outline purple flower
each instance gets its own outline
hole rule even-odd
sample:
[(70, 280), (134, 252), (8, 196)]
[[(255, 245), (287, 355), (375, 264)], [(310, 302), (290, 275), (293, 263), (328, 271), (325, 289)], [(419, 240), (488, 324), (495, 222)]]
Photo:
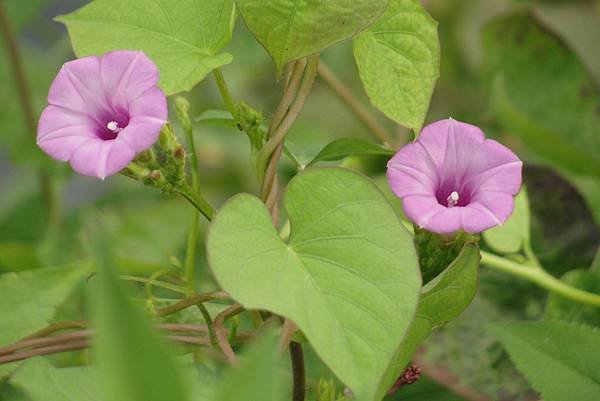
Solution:
[(114, 51), (99, 57), (86, 57), (65, 63), (50, 87), (48, 105), (42, 114), (38, 126), (37, 143), (49, 156), (62, 161), (69, 161), (73, 169), (80, 174), (102, 178), (117, 173), (131, 162), (138, 153), (151, 147), (158, 137), (161, 129), (167, 119), (167, 105), (165, 96), (157, 86), (159, 75), (156, 65), (141, 51)]
[(503, 223), (512, 213), (514, 206), (514, 196), (520, 190), (522, 163), (512, 151), (493, 140), (485, 139), (483, 132), (475, 126), (457, 121), (450, 118), (433, 123), (424, 128), (416, 142), (403, 146), (388, 163), (387, 177), (393, 192), (402, 199), (403, 210), (408, 218), (417, 225), (430, 231), (442, 234), (451, 233), (461, 229), (470, 233), (477, 233)]

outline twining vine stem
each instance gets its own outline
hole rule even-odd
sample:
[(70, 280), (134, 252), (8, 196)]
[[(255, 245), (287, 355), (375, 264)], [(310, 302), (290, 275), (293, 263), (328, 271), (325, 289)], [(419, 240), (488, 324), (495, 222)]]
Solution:
[[(17, 85), (19, 99), (24, 115), (27, 129), (34, 138), (36, 130), (36, 120), (30, 90), (25, 73), (25, 70), (15, 36), (13, 32), (9, 18), (4, 7), (3, 1), (0, 1), (0, 29), (5, 41), (15, 81)], [(60, 220), (55, 190), (51, 177), (45, 170), (41, 169), (37, 173), (44, 202), (48, 215), (49, 222), (56, 226)]]
[(277, 166), (282, 153), (284, 140), (289, 130), (298, 117), (315, 80), (319, 61), (319, 55), (312, 55), (307, 58), (304, 74), (297, 89), (297, 93), (293, 101), (287, 106), (290, 96), (287, 92), (295, 91), (294, 73), (298, 70), (300, 61), (297, 61), (281, 101), (276, 113), (283, 109), (289, 108), (284, 116), (279, 123), (276, 121), (272, 123), (267, 142), (261, 150), (259, 158), (263, 160), (268, 159), (267, 166), (263, 181), (262, 190), (262, 196), (271, 214), (274, 223), (277, 227), (279, 218), (277, 205), (278, 197)]

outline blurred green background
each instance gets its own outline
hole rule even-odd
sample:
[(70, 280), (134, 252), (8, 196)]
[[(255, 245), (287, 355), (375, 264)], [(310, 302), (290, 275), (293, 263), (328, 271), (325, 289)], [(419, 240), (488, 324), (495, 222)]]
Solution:
[[(487, 135), (508, 144), (525, 162), (524, 179), (531, 203), (533, 247), (544, 267), (558, 277), (573, 269), (587, 269), (595, 258), (600, 234), (600, 1), (425, 0), (421, 2), (438, 22), (442, 53), (441, 72), (426, 123), (450, 116), (482, 127)], [(74, 175), (67, 165), (55, 162), (38, 150), (26, 126), (4, 45), (0, 54), (0, 273), (62, 264), (85, 258), (86, 250), (81, 239), (92, 209), (101, 209), (121, 271), (147, 275), (158, 269), (182, 264), (190, 210), (180, 198), (167, 198), (119, 175), (104, 181)], [(480, 291), (474, 303), (459, 319), (438, 332), (428, 341), (419, 358), (451, 373), (462, 383), (495, 400), (538, 400), (496, 341), (485, 331), (484, 324), (506, 318), (535, 319), (543, 315), (547, 294), (535, 286), (514, 278), (483, 270)], [(4, 0), (21, 50), (37, 118), (45, 105), (48, 87), (63, 62), (73, 58), (65, 27), (52, 19), (86, 4), (84, 0)], [(206, 196), (215, 206), (239, 191), (256, 193), (258, 185), (251, 169), (248, 139), (241, 133), (229, 128), (198, 124), (194, 125), (202, 186)], [(373, 140), (369, 133), (323, 81), (318, 79), (302, 114), (289, 136), (288, 145), (301, 161), (307, 161), (332, 139), (351, 136)], [(234, 62), (222, 69), (233, 96), (270, 115), (279, 100), (281, 87), (274, 79), (274, 65), (239, 19), (228, 52), (234, 55)], [(412, 132), (391, 122), (370, 105), (362, 89), (353, 58), (350, 40), (328, 49), (321, 58), (400, 142), (412, 140)], [(207, 110), (223, 108), (214, 80), (210, 76), (186, 96), (192, 104), (192, 116)], [(437, 401), (459, 399), (427, 378), (397, 394), (397, 399)], [(57, 189), (60, 222), (49, 224), (38, 187), (40, 170), (52, 176)], [(386, 160), (374, 157), (344, 160), (345, 165), (365, 171), (382, 183)], [(202, 290), (214, 288), (201, 247), (198, 266)], [(70, 318), (85, 316), (85, 307), (75, 302), (60, 313)], [(285, 157), (281, 177), (291, 177), (295, 166)]]

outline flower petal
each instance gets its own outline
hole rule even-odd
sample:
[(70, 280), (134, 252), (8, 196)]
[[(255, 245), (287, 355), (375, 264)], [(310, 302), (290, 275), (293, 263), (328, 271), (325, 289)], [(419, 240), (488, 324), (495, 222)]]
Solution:
[(48, 104), (58, 106), (89, 116), (99, 124), (103, 125), (102, 117), (110, 113), (110, 106), (105, 95), (104, 89), (100, 75), (100, 61), (98, 57), (86, 57), (65, 63), (50, 87), (48, 98)]
[(438, 178), (436, 168), (432, 161), (427, 154), (424, 147), (418, 143), (412, 143), (405, 146), (399, 151), (394, 156), (388, 163), (387, 168), (387, 176), (392, 190), (397, 196), (402, 197), (409, 194), (430, 194), (434, 193)]
[(470, 157), (473, 150), (478, 148), (485, 138), (483, 132), (478, 127), (449, 118), (450, 119), (441, 120), (428, 125), (422, 131), (418, 140), (425, 148), (437, 167), (444, 172), (449, 173), (455, 171), (464, 171), (470, 162)]
[(112, 141), (106, 141), (99, 139), (94, 139), (88, 140), (75, 150), (70, 159), (70, 163), (73, 169), (80, 174), (104, 179), (106, 175), (104, 172), (106, 162), (106, 158), (112, 144)]
[(493, 140), (487, 140), (482, 145), (479, 151), (473, 155), (473, 161), (465, 177), (463, 187), (469, 187), (473, 194), (479, 191), (500, 191), (515, 195), (519, 191), (522, 180), (522, 163), (512, 151), (497, 142)]
[(154, 63), (141, 51), (113, 51), (102, 56), (101, 61), (101, 78), (106, 96), (110, 101), (113, 108), (127, 110), (132, 102), (149, 89), (155, 87), (158, 82), (159, 76), (158, 70)]
[(493, 215), (496, 221), (496, 224), (501, 224), (505, 222), (512, 213), (514, 208), (514, 194), (495, 191), (480, 191), (472, 200), (468, 207), (474, 207), (479, 210), (481, 210), (488, 214)]
[(146, 117), (135, 117), (124, 130), (120, 132), (117, 138), (120, 142), (124, 143), (136, 153), (138, 153), (151, 147), (159, 137), (160, 131), (164, 123), (159, 120)]
[(54, 158), (63, 161), (68, 161), (75, 150), (88, 140), (96, 138), (95, 132), (96, 128), (95, 122), (91, 118), (86, 115), (56, 106), (50, 105), (43, 111), (38, 125), (37, 144), (48, 154)]

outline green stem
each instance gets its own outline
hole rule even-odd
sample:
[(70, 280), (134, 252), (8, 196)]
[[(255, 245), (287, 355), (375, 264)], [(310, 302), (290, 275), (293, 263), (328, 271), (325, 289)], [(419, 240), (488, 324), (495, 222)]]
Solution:
[(530, 281), (550, 291), (577, 302), (600, 307), (600, 294), (596, 294), (581, 290), (568, 285), (548, 273), (540, 267), (536, 266), (526, 266), (505, 258), (486, 252), (482, 251), (482, 264), (486, 265), (493, 268), (516, 276)]
[[(189, 150), (191, 153), (191, 166), (190, 166), (192, 182), (192, 188), (196, 194), (200, 194), (199, 166), (193, 132), (193, 128), (187, 112), (189, 105), (185, 100), (185, 107), (181, 107), (180, 114), (180, 119), (187, 139)], [(199, 222), (198, 210), (193, 212), (191, 224), (188, 234), (186, 250), (185, 271), (186, 280), (191, 289), (195, 289), (195, 275), (196, 265), (195, 261)]]
[(206, 219), (210, 221), (213, 217), (215, 212), (214, 208), (201, 196), (201, 194), (195, 191), (188, 184), (184, 184), (175, 189), (175, 190), (191, 203)]
[(216, 68), (213, 72), (219, 91), (224, 101), (226, 107), (231, 114), (235, 120), (238, 120), (237, 109), (235, 103), (231, 94), (224, 79), (223, 74), (220, 68)]

